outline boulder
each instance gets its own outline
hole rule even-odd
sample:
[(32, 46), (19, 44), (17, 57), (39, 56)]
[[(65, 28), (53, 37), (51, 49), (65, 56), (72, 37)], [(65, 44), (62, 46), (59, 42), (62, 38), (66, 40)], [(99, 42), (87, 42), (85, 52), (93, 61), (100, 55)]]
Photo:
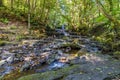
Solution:
[(38, 73), (26, 76), (20, 78), (17, 80), (58, 80), (63, 78), (63, 77), (68, 75), (71, 74), (79, 72), (80, 69), (78, 68), (81, 66), (77, 65), (73, 65), (75, 66), (67, 67), (54, 71), (50, 71), (42, 73)]
[(30, 63), (29, 62), (25, 62), (24, 65), (23, 64), (20, 70), (20, 72), (26, 71), (30, 69)]
[(9, 57), (5, 60), (9, 63), (13, 63), (14, 61), (14, 56), (11, 56)]

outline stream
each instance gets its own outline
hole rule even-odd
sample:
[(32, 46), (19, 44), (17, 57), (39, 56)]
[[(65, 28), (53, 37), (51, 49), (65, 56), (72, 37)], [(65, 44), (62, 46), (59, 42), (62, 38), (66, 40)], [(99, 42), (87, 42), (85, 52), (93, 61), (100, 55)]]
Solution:
[[(80, 63), (82, 64), (86, 64), (88, 60), (96, 62), (97, 62), (97, 60), (102, 61), (98, 58), (94, 56), (92, 56), (92, 54), (101, 52), (101, 48), (99, 43), (85, 36), (73, 35), (70, 34), (69, 36), (65, 36), (61, 37), (57, 36), (58, 37), (49, 36), (49, 37), (38, 40), (24, 40), (19, 44), (0, 47), (0, 75), (3, 77), (5, 77), (11, 74), (16, 75), (14, 74), (18, 75), (16, 78), (30, 74), (38, 73), (42, 73), (47, 71), (56, 70), (62, 68), (67, 67), (71, 65)], [(10, 79), (4, 79), (7, 80), (12, 80), (11, 75)], [(85, 56), (86, 54), (87, 53), (91, 54), (89, 55)], [(96, 58), (98, 59), (94, 61)]]

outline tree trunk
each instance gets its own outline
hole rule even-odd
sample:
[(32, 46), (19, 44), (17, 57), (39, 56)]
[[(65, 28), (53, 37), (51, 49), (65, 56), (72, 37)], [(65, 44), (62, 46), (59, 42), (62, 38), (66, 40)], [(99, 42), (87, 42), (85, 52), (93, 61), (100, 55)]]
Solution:
[(97, 4), (99, 9), (103, 15), (107, 18), (113, 23), (114, 23), (114, 27), (113, 28), (117, 35), (117, 32), (118, 34), (117, 27), (119, 27), (120, 25), (119, 21), (112, 16), (106, 12), (103, 6), (99, 0), (95, 0)]
[(30, 15), (31, 17), (30, 12), (31, 14), (30, 5), (30, 0), (28, 0), (28, 27), (30, 30)]
[(14, 6), (13, 2), (15, 1), (11, 0), (11, 10), (13, 10), (13, 4)]
[(113, 9), (113, 4), (112, 0), (108, 0), (110, 7), (110, 9), (108, 10), (112, 11)]
[(3, 0), (0, 0), (0, 7), (3, 7)]

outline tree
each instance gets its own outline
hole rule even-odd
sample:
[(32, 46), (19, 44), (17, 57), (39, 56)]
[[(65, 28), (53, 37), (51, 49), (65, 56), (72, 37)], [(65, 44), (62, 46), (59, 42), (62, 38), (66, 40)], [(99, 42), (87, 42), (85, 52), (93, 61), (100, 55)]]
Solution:
[[(99, 0), (95, 0), (98, 6), (98, 7), (103, 15), (111, 21), (114, 25), (114, 27), (113, 28), (116, 33), (117, 35), (118, 33), (117, 27), (120, 27), (120, 22), (115, 18), (111, 15), (107, 13), (107, 12), (102, 4)], [(110, 11), (112, 9), (110, 6)]]
[(31, 19), (30, 21), (31, 11), (30, 4), (30, 0), (28, 0), (28, 27), (30, 30), (30, 23)]
[(13, 7), (14, 3), (13, 5), (14, 0), (11, 0), (11, 10), (13, 10)]
[(0, 0), (0, 7), (3, 7), (3, 0)]

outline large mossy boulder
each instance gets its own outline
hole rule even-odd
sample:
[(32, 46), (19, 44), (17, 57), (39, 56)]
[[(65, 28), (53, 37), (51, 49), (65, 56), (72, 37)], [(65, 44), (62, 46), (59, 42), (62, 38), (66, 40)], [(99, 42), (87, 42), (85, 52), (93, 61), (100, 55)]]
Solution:
[(69, 67), (65, 67), (65, 68), (54, 71), (50, 71), (42, 73), (38, 73), (26, 76), (20, 78), (17, 80), (55, 80), (62, 79), (62, 78), (67, 76), (67, 75), (75, 73), (79, 73), (79, 69), (80, 65), (76, 65)]

